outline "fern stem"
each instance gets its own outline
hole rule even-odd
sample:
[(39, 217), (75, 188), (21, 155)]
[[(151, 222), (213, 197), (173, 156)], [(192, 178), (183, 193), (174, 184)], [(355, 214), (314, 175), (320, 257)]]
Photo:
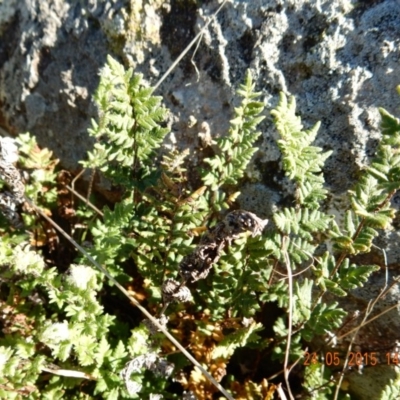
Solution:
[(397, 190), (397, 189), (391, 191), (383, 202), (377, 207), (375, 211), (378, 211), (382, 209), (391, 201), (392, 197), (396, 194)]
[[(137, 140), (137, 121), (135, 117), (134, 119), (134, 124), (131, 130), (133, 134), (134, 139), (134, 143), (133, 145), (134, 147), (132, 165), (132, 178), (136, 184), (137, 178), (137, 170), (138, 156), (138, 152), (139, 146)], [(139, 202), (138, 194), (137, 185), (133, 185), (133, 191), (132, 198), (135, 209), (136, 211), (136, 208)]]

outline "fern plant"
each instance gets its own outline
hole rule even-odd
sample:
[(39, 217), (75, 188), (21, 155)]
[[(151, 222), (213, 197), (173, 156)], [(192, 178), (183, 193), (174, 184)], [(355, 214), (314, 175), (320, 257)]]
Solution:
[[(331, 153), (313, 145), (320, 124), (306, 131), (295, 111), (295, 101), (282, 95), (272, 115), (280, 137), (278, 144), (282, 154), (282, 168), (294, 184), (293, 203), (275, 213), (270, 228), (262, 235), (250, 235), (246, 230), (221, 238), (210, 274), (192, 280), (179, 278), (182, 263), (219, 233), (219, 229), (236, 230), (224, 220), (223, 212), (231, 207), (238, 193), (248, 163), (256, 150), (255, 143), (260, 134), (256, 127), (262, 120), (263, 106), (249, 73), (240, 89), (241, 105), (235, 109), (229, 132), (217, 140), (213, 155), (204, 160), (201, 186), (193, 186), (187, 173), (187, 152), (170, 151), (159, 158), (159, 147), (167, 131), (163, 124), (166, 111), (150, 88), (146, 88), (141, 77), (109, 57), (100, 75), (100, 84), (95, 96), (99, 117), (90, 130), (97, 142), (82, 165), (102, 172), (112, 183), (124, 189), (123, 197), (110, 208), (105, 207), (101, 215), (78, 210), (74, 222), (88, 226), (85, 245), (89, 254), (121, 283), (172, 331), (177, 338), (236, 399), (267, 398), (283, 380), (290, 392), (290, 380), (278, 374), (283, 369), (286, 375), (291, 362), (298, 362), (305, 349), (340, 327), (346, 314), (331, 297), (349, 295), (349, 291), (365, 284), (378, 266), (353, 262), (353, 255), (369, 252), (379, 230), (388, 229), (395, 214), (389, 202), (400, 183), (398, 147), (400, 131), (400, 121), (381, 109), (383, 137), (374, 159), (349, 194), (349, 208), (341, 222), (323, 210), (328, 193), (322, 173), (324, 163)], [(0, 397), (15, 398), (28, 393), (31, 398), (161, 398), (181, 398), (177, 384), (187, 397), (212, 398), (218, 389), (184, 358), (169, 341), (164, 339), (148, 321), (141, 325), (141, 318), (125, 310), (116, 285), (107, 285), (103, 275), (89, 267), (83, 256), (77, 256), (67, 267), (51, 263), (41, 255), (37, 241), (28, 243), (27, 236), (4, 226), (0, 252), (0, 280), (8, 291), (0, 297), (0, 312), (8, 315), (0, 341)], [(56, 163), (45, 150), (38, 150), (30, 136), (20, 136), (20, 166), (37, 170), (26, 187), (26, 194), (49, 213), (54, 212), (57, 192), (53, 183)], [(297, 377), (302, 380), (302, 395), (329, 398), (335, 387), (330, 370), (318, 362), (306, 366), (298, 365)], [(193, 296), (189, 302), (163, 304), (164, 283), (182, 279), (177, 285), (187, 284)], [(257, 375), (265, 364), (276, 378)], [(252, 366), (242, 364), (241, 350), (253, 361)], [(175, 386), (171, 385), (172, 361), (175, 366)], [(273, 319), (268, 312), (273, 306), (277, 315)], [(385, 390), (395, 397), (395, 386)]]
[(255, 91), (255, 85), (252, 81), (251, 75), (248, 71), (244, 81), (237, 93), (242, 97), (242, 102), (240, 106), (236, 108), (234, 118), (230, 121), (231, 125), (228, 135), (216, 140), (217, 147), (216, 154), (212, 157), (205, 159), (208, 166), (203, 172), (202, 179), (205, 185), (210, 188), (210, 202), (216, 212), (229, 208), (228, 199), (233, 200), (240, 194), (236, 191), (239, 182), (243, 177), (245, 169), (257, 149), (254, 145), (261, 132), (257, 131), (257, 126), (265, 117), (260, 115), (264, 109), (264, 104), (256, 99), (260, 97), (261, 93)]
[(88, 160), (81, 163), (86, 167), (98, 169), (104, 173), (116, 184), (121, 185), (128, 190), (135, 186), (139, 185), (146, 175), (146, 168), (152, 165), (151, 155), (160, 145), (168, 130), (160, 126), (160, 121), (164, 121), (166, 114), (166, 109), (160, 106), (161, 98), (152, 95), (152, 89), (145, 87), (142, 83), (142, 75), (133, 73), (132, 67), (126, 71), (124, 67), (110, 56), (108, 56), (107, 63), (101, 71), (101, 78), (94, 99), (99, 109), (99, 121), (92, 120), (92, 128), (88, 131), (97, 141), (94, 146), (94, 150), (88, 153)]

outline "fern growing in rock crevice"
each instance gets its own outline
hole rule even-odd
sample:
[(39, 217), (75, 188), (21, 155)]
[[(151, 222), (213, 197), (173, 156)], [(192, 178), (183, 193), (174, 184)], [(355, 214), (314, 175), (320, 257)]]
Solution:
[[(327, 197), (322, 171), (325, 160), (330, 154), (313, 145), (319, 125), (305, 131), (295, 111), (295, 101), (283, 95), (272, 114), (279, 134), (283, 170), (294, 183), (294, 204), (273, 214), (274, 226), (262, 234), (266, 221), (247, 211), (235, 210), (223, 215), (240, 189), (240, 182), (248, 162), (256, 150), (254, 144), (260, 134), (256, 128), (263, 108), (249, 73), (239, 91), (242, 99), (226, 136), (216, 140), (215, 155), (206, 159), (202, 174), (203, 186), (193, 188), (186, 173), (188, 152), (171, 151), (154, 163), (160, 144), (167, 131), (161, 124), (165, 111), (151, 89), (142, 86), (141, 77), (124, 68), (114, 59), (108, 57), (95, 98), (100, 113), (98, 122), (93, 121), (91, 132), (97, 141), (84, 166), (96, 169), (125, 190), (123, 199), (111, 209), (105, 208), (102, 214), (89, 220), (83, 213), (81, 223), (89, 223), (88, 252), (115, 277), (126, 284), (137, 298), (144, 299), (151, 310), (219, 381), (236, 397), (267, 398), (284, 379), (278, 375), (282, 369), (287, 373), (290, 361), (297, 361), (317, 336), (333, 335), (346, 314), (328, 295), (347, 296), (351, 290), (364, 284), (377, 266), (356, 264), (350, 256), (369, 252), (379, 229), (388, 229), (394, 214), (389, 202), (400, 183), (397, 150), (400, 134), (399, 121), (382, 110), (383, 138), (375, 158), (349, 196), (351, 207), (345, 214), (344, 222), (336, 220), (320, 207)], [(117, 307), (104, 310), (102, 302), (117, 298), (117, 287), (104, 285), (104, 276), (84, 265), (83, 257), (65, 273), (47, 264), (26, 242), (26, 237), (14, 237), (10, 231), (0, 245), (0, 279), (10, 287), (9, 296), (0, 298), (1, 313), (8, 308), (12, 321), (24, 322), (0, 339), (0, 395), (21, 391), (29, 384), (33, 393), (55, 398), (77, 391), (88, 398), (145, 398), (162, 394), (170, 398), (178, 397), (169, 381), (172, 360), (176, 367), (175, 381), (198, 398), (211, 398), (217, 390), (196, 368), (190, 370), (186, 359), (172, 344), (162, 339), (151, 322), (135, 317), (129, 327), (124, 323), (133, 316)], [(298, 364), (298, 375), (308, 396), (316, 389), (322, 397), (332, 392), (332, 382), (323, 373), (323, 365), (319, 362), (308, 367)], [(275, 379), (256, 379), (255, 374), (244, 376), (234, 367), (228, 368), (241, 348), (255, 357), (251, 369), (267, 365)], [(175, 289), (190, 288), (193, 297), (191, 301), (176, 305)], [(272, 320), (263, 316), (272, 301), (280, 308), (281, 316)], [(33, 185), (28, 194), (38, 200), (38, 185)], [(42, 371), (52, 374), (50, 382), (38, 379)], [(46, 153), (41, 153), (46, 164), (50, 164)], [(321, 248), (333, 249), (322, 253)]]
[[(184, 165), (186, 155), (173, 152), (165, 155), (160, 164), (161, 170), (155, 165), (146, 162), (149, 152), (139, 152), (133, 147), (128, 150), (120, 150), (131, 157), (137, 157), (136, 164), (145, 166), (145, 173), (141, 175), (142, 182), (135, 183), (139, 196), (135, 196), (135, 207), (131, 218), (123, 219), (128, 225), (120, 224), (121, 234), (125, 231), (126, 235), (117, 240), (118, 233), (114, 234), (115, 240), (109, 240), (113, 230), (108, 221), (119, 219), (118, 214), (121, 207), (128, 212), (123, 214), (129, 216), (128, 205), (116, 205), (114, 211), (106, 211), (104, 221), (97, 221), (93, 233), (96, 245), (91, 252), (96, 258), (106, 264), (111, 271), (116, 269), (115, 261), (123, 261), (127, 255), (123, 248), (128, 249), (143, 279), (145, 287), (150, 297), (147, 299), (160, 304), (160, 285), (168, 278), (177, 276), (177, 269), (184, 256), (194, 248), (193, 241), (202, 231), (209, 215), (227, 205), (225, 200), (226, 196), (223, 190), (236, 184), (255, 150), (252, 146), (259, 134), (255, 130), (255, 126), (261, 119), (258, 115), (262, 109), (262, 103), (255, 101), (254, 87), (249, 74), (239, 93), (243, 98), (242, 106), (236, 110), (236, 118), (232, 123), (232, 127), (226, 138), (218, 140), (218, 155), (205, 162), (218, 163), (214, 176), (204, 176), (204, 186), (192, 191), (188, 182)], [(115, 167), (111, 165), (93, 163), (95, 157), (90, 154), (90, 162), (87, 166), (98, 167), (114, 181), (120, 183), (130, 179), (132, 169), (127, 162), (125, 169), (120, 169), (118, 181), (114, 179), (116, 174), (108, 172)], [(108, 123), (106, 136), (111, 138), (110, 143), (103, 143), (101, 150), (104, 154), (111, 154), (114, 145), (111, 137), (121, 126), (108, 116), (109, 110), (104, 105), (102, 119)], [(109, 60), (114, 70), (120, 74), (121, 70), (115, 66), (115, 61)], [(144, 175), (153, 177), (152, 180), (143, 181)], [(93, 125), (101, 132), (102, 123)], [(110, 70), (106, 68), (103, 72), (107, 78)], [(101, 251), (108, 248), (106, 243), (111, 243), (110, 251)], [(98, 94), (97, 101), (102, 98)], [(95, 149), (100, 149), (99, 143)]]

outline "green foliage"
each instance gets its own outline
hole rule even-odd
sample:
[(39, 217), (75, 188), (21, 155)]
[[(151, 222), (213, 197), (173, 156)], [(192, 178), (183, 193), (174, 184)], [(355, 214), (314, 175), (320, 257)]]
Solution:
[(278, 141), (278, 145), (282, 153), (283, 161), (283, 167), (287, 176), (295, 181), (298, 185), (296, 194), (299, 204), (304, 205), (312, 209), (318, 208), (320, 202), (326, 198), (327, 191), (323, 186), (324, 180), (321, 174), (322, 168), (326, 160), (332, 153), (332, 151), (322, 153), (322, 149), (311, 145), (317, 134), (320, 124), (318, 122), (311, 130), (303, 130), (303, 128), (300, 117), (295, 115), (296, 105), (294, 97), (291, 97), (288, 103), (286, 96), (282, 92), (278, 106), (271, 113), (274, 117), (274, 121), (281, 137)]
[(146, 174), (146, 167), (153, 163), (151, 156), (161, 143), (168, 130), (160, 126), (166, 115), (166, 110), (160, 106), (161, 98), (157, 96), (152, 96), (152, 88), (146, 88), (142, 83), (142, 75), (134, 74), (132, 69), (125, 70), (123, 66), (110, 56), (107, 56), (107, 64), (102, 68), (99, 86), (95, 94), (94, 99), (99, 109), (100, 116), (99, 121), (92, 120), (92, 127), (89, 132), (97, 141), (92, 152), (88, 152), (88, 160), (81, 163), (88, 168), (97, 168), (104, 173), (117, 184), (121, 184), (128, 189), (132, 186), (132, 179), (136, 186)]
[(119, 275), (122, 279), (125, 276), (119, 264), (126, 260), (129, 256), (130, 248), (127, 243), (128, 239), (126, 233), (129, 227), (133, 209), (133, 204), (125, 200), (115, 205), (114, 210), (105, 207), (104, 212), (104, 217), (102, 221), (98, 219), (94, 221), (91, 231), (93, 238), (94, 246), (87, 251), (100, 263), (106, 266), (111, 275), (115, 277)]
[[(291, 208), (286, 208), (274, 215), (274, 221), (281, 234), (281, 253), (278, 258), (280, 262), (294, 270), (299, 266), (304, 267), (304, 263), (310, 263), (318, 290), (310, 279), (294, 283), (294, 308), (292, 312), (292, 323), (297, 332), (292, 338), (291, 359), (295, 355), (299, 336), (307, 342), (311, 342), (316, 335), (320, 336), (339, 328), (346, 314), (335, 302), (325, 303), (324, 296), (327, 291), (339, 296), (346, 296), (350, 290), (362, 286), (379, 267), (374, 265), (361, 265), (350, 262), (348, 255), (370, 251), (373, 239), (378, 233), (376, 229), (386, 229), (395, 215), (387, 200), (394, 194), (388, 191), (392, 186), (379, 186), (380, 191), (375, 190), (379, 182), (368, 169), (350, 193), (352, 210), (346, 211), (343, 228), (331, 216), (324, 213), (321, 208), (321, 201), (325, 200), (327, 192), (323, 185), (322, 166), (331, 152), (322, 153), (321, 149), (312, 145), (318, 129), (319, 124), (309, 130), (304, 130), (299, 117), (295, 115), (295, 99), (288, 100), (282, 93), (278, 107), (272, 111), (277, 129), (281, 137), (278, 144), (282, 152), (282, 165), (288, 177), (292, 179), (296, 185), (294, 196), (297, 203)], [(317, 252), (325, 240), (333, 242), (339, 254), (324, 253), (321, 257)], [(277, 335), (283, 338), (288, 334), (283, 320), (279, 319), (274, 326)], [(378, 160), (373, 161), (372, 166), (386, 162), (392, 165), (388, 153), (393, 154), (393, 150), (386, 149), (386, 158), (378, 150)], [(274, 349), (277, 356), (285, 354), (282, 349)], [(306, 378), (305, 387), (309, 384)]]
[(259, 341), (260, 337), (255, 332), (263, 330), (262, 324), (258, 323), (254, 323), (247, 327), (239, 329), (232, 333), (226, 336), (218, 345), (213, 351), (212, 356), (213, 359), (223, 358), (227, 358), (231, 357), (236, 349), (241, 347), (245, 347), (249, 343)]
[(333, 382), (327, 383), (329, 380), (331, 372), (329, 368), (326, 368), (323, 364), (318, 362), (315, 362), (305, 367), (304, 376), (304, 387), (312, 398), (318, 400), (326, 400), (330, 399), (333, 392)]
[(150, 291), (156, 293), (164, 279), (169, 275), (176, 275), (179, 263), (185, 255), (189, 253), (192, 248), (193, 235), (192, 231), (203, 224), (208, 210), (206, 199), (201, 188), (196, 191), (191, 191), (182, 177), (186, 170), (179, 165), (183, 161), (180, 155), (172, 153), (163, 158), (161, 175), (156, 184), (147, 188), (143, 194), (141, 201), (137, 208), (135, 217), (131, 222), (131, 236), (128, 242), (132, 250), (132, 256), (142, 276), (148, 280)]
[(297, 210), (293, 208), (286, 208), (281, 212), (279, 212), (274, 215), (274, 220), (278, 228), (284, 233), (288, 235), (292, 233), (301, 237), (307, 240), (312, 240), (313, 236), (313, 233), (324, 231), (328, 229), (332, 217), (324, 214), (322, 212), (308, 208), (299, 209)]
[[(237, 92), (242, 98), (241, 106), (235, 108), (235, 117), (230, 121), (231, 125), (228, 135), (216, 140), (217, 147), (215, 155), (204, 160), (210, 166), (203, 171), (202, 177), (204, 184), (209, 187), (212, 192), (212, 202), (213, 206), (216, 211), (229, 207), (226, 201), (226, 197), (225, 192), (229, 187), (236, 186), (242, 177), (248, 163), (257, 149), (253, 146), (260, 134), (256, 129), (257, 125), (266, 117), (260, 115), (264, 107), (263, 103), (255, 100), (262, 94), (254, 91), (255, 87), (250, 72), (247, 72), (244, 83)], [(221, 189), (223, 193), (218, 193)]]
[[(282, 168), (294, 185), (293, 202), (274, 214), (272, 227), (261, 236), (236, 235), (223, 249), (207, 278), (190, 284), (193, 300), (182, 304), (169, 304), (167, 311), (175, 335), (213, 372), (225, 370), (240, 349), (257, 351), (260, 363), (280, 365), (276, 372), (282, 370), (283, 361), (298, 362), (306, 349), (341, 327), (346, 314), (332, 298), (349, 296), (350, 291), (365, 284), (377, 266), (358, 262), (351, 256), (369, 252), (380, 230), (389, 229), (395, 214), (389, 202), (400, 185), (399, 161), (400, 121), (381, 109), (383, 138), (372, 161), (349, 194), (349, 209), (343, 210), (343, 221), (323, 210), (328, 192), (324, 185), (323, 166), (329, 154), (313, 144), (320, 124), (306, 130), (296, 114), (295, 101), (283, 95), (272, 114), (280, 138), (278, 143), (282, 156)], [(76, 213), (77, 222), (87, 226), (85, 247), (90, 255), (121, 283), (125, 284), (156, 316), (161, 310), (161, 287), (167, 278), (179, 279), (180, 262), (202, 243), (200, 235), (209, 228), (210, 237), (222, 217), (218, 212), (230, 207), (239, 190), (247, 165), (257, 149), (253, 146), (260, 134), (256, 127), (262, 120), (263, 104), (248, 73), (238, 92), (241, 98), (227, 135), (217, 139), (214, 154), (205, 159), (201, 176), (203, 186), (194, 186), (187, 171), (189, 151), (170, 151), (160, 156), (159, 147), (167, 131), (162, 124), (167, 112), (150, 88), (145, 87), (142, 77), (110, 57), (101, 73), (95, 100), (99, 110), (99, 119), (93, 122), (90, 132), (97, 140), (83, 165), (100, 171), (124, 191), (121, 199), (97, 216), (82, 206)], [(167, 376), (160, 377), (137, 360), (176, 353), (176, 349), (158, 337), (149, 341), (149, 326), (140, 323), (142, 318), (129, 316), (129, 328), (125, 320), (117, 288), (106, 283), (102, 274), (87, 266), (82, 256), (66, 266), (50, 262), (28, 243), (26, 235), (16, 235), (10, 228), (3, 236), (0, 246), (0, 278), (8, 288), (1, 300), (0, 310), (8, 310), (6, 326), (0, 339), (0, 397), (18, 398), (18, 393), (31, 389), (31, 398), (64, 398), (72, 393), (71, 398), (147, 398), (156, 393), (173, 399)], [(57, 203), (57, 192), (54, 184), (56, 163), (48, 150), (40, 150), (30, 135), (21, 135), (19, 139), (21, 157), (18, 166), (32, 172), (26, 187), (26, 194), (50, 213)], [(304, 391), (314, 398), (328, 399), (334, 387), (330, 371), (318, 363), (302, 367), (300, 362), (297, 369)], [(196, 372), (178, 371), (189, 363), (178, 358), (176, 370), (184, 376), (180, 381), (184, 389), (194, 391), (199, 398), (210, 398), (215, 391)], [(225, 379), (233, 393), (267, 397), (268, 383), (241, 382), (236, 371)], [(140, 364), (128, 377), (121, 373), (135, 360)], [(385, 389), (388, 395), (397, 396), (394, 384)], [(35, 229), (37, 216), (25, 217), (34, 222), (27, 227)], [(39, 379), (44, 371), (50, 374), (49, 380)], [(271, 317), (267, 311), (274, 306), (278, 311)], [(134, 394), (130, 393), (129, 385), (139, 388)], [(59, 371), (78, 374), (69, 377)]]
[[(0, 340), (1, 356), (5, 362), (0, 363), (3, 371), (0, 381), (7, 399), (9, 393), (17, 392), (32, 385), (31, 390), (44, 396), (57, 398), (60, 390), (79, 385), (80, 378), (72, 382), (64, 377), (51, 378), (53, 384), (43, 388), (38, 380), (40, 374), (47, 369), (55, 370), (54, 361), (63, 369), (84, 372), (89, 376), (95, 374), (99, 380), (117, 372), (127, 354), (111, 344), (110, 333), (114, 318), (105, 312), (98, 299), (98, 293), (102, 288), (101, 275), (89, 267), (81, 265), (71, 265), (69, 271), (63, 278), (57, 272), (56, 268), (47, 268), (42, 257), (25, 243), (11, 246), (3, 240), (1, 244), (1, 257), (2, 263), (1, 278), (7, 280), (10, 292), (8, 300), (9, 318), (5, 334)], [(103, 391), (105, 396), (113, 390), (120, 391), (117, 380)], [(34, 297), (47, 299), (35, 304), (24, 300)]]
[(375, 157), (369, 167), (363, 173), (353, 190), (349, 192), (352, 205), (352, 209), (347, 212), (344, 226), (342, 231), (336, 227), (332, 234), (336, 248), (350, 254), (356, 254), (370, 251), (374, 237), (378, 234), (377, 229), (389, 229), (396, 212), (390, 205), (390, 200), (396, 191), (400, 188), (399, 169), (400, 158), (397, 149), (400, 132), (397, 118), (392, 116), (384, 110), (380, 109), (382, 120), (382, 139), (377, 149)]
[(398, 378), (396, 379), (392, 379), (386, 386), (383, 392), (381, 393), (380, 400), (395, 400), (399, 398), (400, 398), (400, 379)]
[(268, 266), (267, 256), (272, 253), (272, 249), (269, 247), (271, 243), (266, 239), (258, 237), (253, 239), (247, 239), (237, 240), (234, 247), (229, 248), (229, 251), (222, 256), (218, 264), (214, 268), (215, 274), (208, 278), (206, 282), (199, 282), (199, 289), (200, 293), (207, 293), (207, 296), (200, 296), (199, 303), (206, 302), (214, 319), (221, 319), (226, 311), (226, 304), (229, 304), (232, 316), (237, 317), (241, 316), (250, 317), (254, 316), (260, 309), (260, 305), (257, 293), (261, 295), (269, 291), (268, 279), (272, 270), (272, 266)]
[[(56, 205), (57, 193), (55, 185), (56, 176), (55, 169), (59, 160), (55, 160), (52, 152), (47, 149), (40, 149), (35, 138), (28, 133), (19, 135), (16, 141), (19, 146), (19, 164), (22, 169), (29, 172), (29, 179), (25, 184), (25, 195), (34, 201), (34, 203), (46, 210), (53, 208)], [(38, 229), (37, 224), (37, 217), (31, 213), (24, 213), (23, 217), (26, 225)]]
[(302, 332), (302, 337), (307, 341), (311, 341), (315, 335), (321, 335), (325, 334), (328, 330), (332, 331), (340, 326), (343, 319), (346, 315), (346, 312), (339, 308), (337, 302), (331, 304), (321, 303), (317, 304), (315, 308), (312, 311), (310, 317), (307, 321)]

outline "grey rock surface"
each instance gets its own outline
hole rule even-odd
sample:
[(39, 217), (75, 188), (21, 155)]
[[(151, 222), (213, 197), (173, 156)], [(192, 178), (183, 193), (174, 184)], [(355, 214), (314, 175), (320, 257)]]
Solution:
[[(326, 179), (336, 193), (350, 188), (354, 176), (372, 153), (377, 140), (379, 119), (377, 106), (383, 106), (393, 113), (400, 103), (394, 90), (398, 82), (400, 15), (399, 1), (370, 2), (352, 7), (347, 0), (308, 2), (270, 0), (228, 2), (206, 31), (194, 56), (192, 50), (158, 89), (173, 114), (172, 132), (167, 141), (181, 148), (194, 145), (193, 129), (187, 127), (191, 115), (200, 123), (208, 121), (213, 136), (225, 134), (231, 114), (235, 89), (242, 80), (246, 69), (251, 68), (268, 109), (274, 106), (281, 90), (296, 96), (299, 112), (308, 128), (320, 119), (322, 124), (317, 142), (326, 149), (335, 150), (326, 167)], [(0, 86), (0, 125), (12, 135), (28, 129), (37, 136), (41, 145), (51, 147), (66, 167), (74, 169), (92, 143), (86, 132), (89, 120), (96, 113), (91, 104), (91, 97), (98, 81), (98, 70), (103, 64), (107, 53), (119, 52), (126, 63), (135, 66), (151, 84), (155, 83), (205, 23), (218, 5), (215, 0), (197, 8), (194, 2), (153, 2), (153, 6), (137, 1), (137, 11), (125, 1), (63, 1), (45, 2), (27, 1), (1, 3)], [(257, 158), (264, 170), (279, 159), (271, 120), (267, 119), (262, 126), (263, 138)]]
[[(270, 0), (227, 2), (215, 21), (210, 24), (196, 50), (189, 53), (158, 89), (172, 113), (172, 133), (165, 142), (181, 148), (193, 145), (195, 133), (188, 123), (193, 116), (200, 123), (207, 121), (214, 137), (226, 133), (234, 102), (234, 90), (242, 81), (246, 69), (251, 68), (268, 110), (276, 104), (279, 90), (292, 94), (297, 98), (298, 111), (307, 127), (323, 121), (316, 144), (335, 151), (326, 166), (326, 180), (336, 194), (347, 190), (352, 184), (355, 175), (373, 152), (378, 136), (379, 117), (376, 106), (383, 106), (393, 113), (400, 103), (395, 91), (398, 80), (400, 9), (398, 0), (364, 3), (352, 7), (347, 0), (308, 2)], [(4, 2), (0, 4), (0, 127), (12, 134), (28, 130), (36, 135), (41, 145), (53, 149), (66, 168), (74, 169), (93, 143), (86, 133), (90, 118), (96, 114), (90, 99), (98, 82), (98, 70), (103, 64), (107, 53), (115, 53), (144, 74), (149, 83), (154, 84), (210, 17), (218, 5), (215, 0), (197, 8), (194, 2), (137, 2), (136, 9), (126, 1), (65, 1), (43, 2), (26, 0), (18, 2)], [(268, 117), (262, 126), (263, 138), (257, 158), (262, 172), (275, 168), (280, 157), (275, 143), (276, 133)], [(262, 175), (266, 185), (275, 177), (272, 171)]]
[(388, 366), (376, 366), (374, 367), (365, 368), (362, 372), (358, 371), (354, 371), (348, 374), (347, 378), (352, 388), (351, 395), (352, 393), (352, 398), (359, 399), (381, 399), (388, 398), (383, 395), (383, 389), (389, 380), (397, 381), (400, 368), (396, 366), (386, 367)]
[[(171, 132), (166, 139), (165, 146), (195, 149), (206, 122), (213, 138), (226, 133), (235, 103), (235, 90), (243, 80), (246, 69), (251, 70), (268, 111), (277, 104), (279, 91), (294, 95), (305, 126), (310, 127), (318, 121), (322, 122), (316, 144), (334, 152), (326, 164), (325, 176), (331, 192), (339, 197), (351, 187), (357, 174), (373, 153), (379, 137), (378, 105), (397, 115), (400, 102), (395, 90), (400, 81), (400, 0), (358, 2), (353, 5), (347, 0), (323, 0), (312, 2), (292, 0), (228, 0), (216, 19), (207, 28), (196, 51), (192, 50), (160, 86), (156, 93), (163, 96), (165, 104), (171, 111)], [(98, 72), (109, 53), (143, 73), (146, 80), (153, 86), (209, 19), (219, 4), (216, 0), (204, 2), (198, 9), (195, 1), (146, 1), (111, 0), (65, 1), (16, 0), (0, 2), (0, 133), (14, 135), (28, 130), (36, 136), (40, 145), (54, 151), (64, 167), (74, 171), (79, 170), (78, 162), (94, 144), (87, 134), (90, 118), (97, 116), (91, 98), (98, 82)], [(261, 127), (263, 133), (253, 165), (249, 169), (249, 181), (241, 198), (242, 206), (254, 212), (264, 206), (263, 216), (267, 216), (291, 188), (279, 172), (279, 152), (275, 143), (277, 135), (268, 112)], [(387, 248), (389, 262), (393, 267), (400, 263), (400, 255), (397, 246)], [(386, 238), (385, 247), (399, 234), (394, 233)], [(194, 169), (198, 158), (193, 154)], [(263, 204), (267, 195), (269, 204)]]
[[(54, 151), (65, 167), (76, 169), (78, 160), (85, 156), (86, 150), (92, 144), (86, 132), (89, 119), (96, 114), (91, 102), (91, 96), (98, 82), (98, 70), (104, 62), (107, 51), (107, 38), (93, 18), (101, 19), (102, 11), (97, 7), (92, 11), (82, 8), (79, 2), (68, 3), (61, 0), (51, 2), (21, 1), (12, 3), (4, 2), (0, 4), (0, 14), (9, 16), (1, 23), (0, 60), (0, 119), (3, 130), (14, 135), (20, 132), (29, 131), (36, 136), (39, 144)], [(9, 11), (13, 5), (14, 12)]]

